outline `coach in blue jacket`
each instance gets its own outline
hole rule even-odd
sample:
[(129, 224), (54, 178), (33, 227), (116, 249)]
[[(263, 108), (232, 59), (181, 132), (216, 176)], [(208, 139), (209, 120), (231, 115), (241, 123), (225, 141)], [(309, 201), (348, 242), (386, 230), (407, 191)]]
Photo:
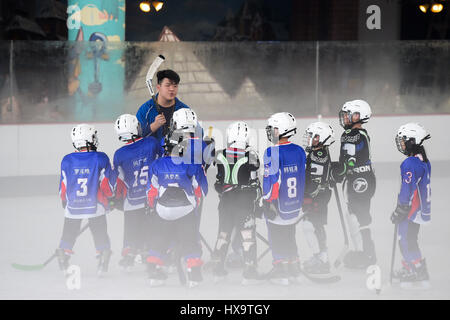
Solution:
[(144, 103), (139, 109), (136, 116), (141, 125), (143, 136), (152, 135), (160, 142), (167, 131), (174, 112), (182, 108), (190, 108), (178, 99), (176, 97), (178, 90), (178, 86), (180, 79), (179, 75), (173, 70), (168, 69), (166, 70), (162, 70), (157, 73), (157, 87), (158, 93), (156, 96), (157, 102), (160, 108), (161, 114), (159, 114), (155, 106), (153, 99), (151, 99)]

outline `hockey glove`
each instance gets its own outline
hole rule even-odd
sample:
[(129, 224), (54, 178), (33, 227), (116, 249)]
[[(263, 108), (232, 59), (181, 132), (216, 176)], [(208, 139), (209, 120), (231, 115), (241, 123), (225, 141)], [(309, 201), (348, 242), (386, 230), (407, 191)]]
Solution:
[(273, 220), (277, 217), (278, 213), (273, 204), (267, 201), (263, 201), (263, 206), (264, 214), (265, 218), (269, 220)]
[(345, 174), (346, 168), (345, 164), (344, 167), (338, 162), (331, 162), (330, 171), (330, 183), (331, 185), (342, 182)]
[(404, 220), (407, 217), (410, 210), (410, 209), (409, 205), (405, 205), (397, 204), (397, 206), (395, 210), (392, 214), (390, 218), (392, 223), (395, 224), (397, 224)]

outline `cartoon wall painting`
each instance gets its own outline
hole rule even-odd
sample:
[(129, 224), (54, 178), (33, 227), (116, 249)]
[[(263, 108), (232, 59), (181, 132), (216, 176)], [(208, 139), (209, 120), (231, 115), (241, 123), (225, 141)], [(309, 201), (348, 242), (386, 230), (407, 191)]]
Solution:
[(68, 20), (69, 34), (69, 40), (75, 41), (69, 55), (69, 74), (68, 91), (74, 100), (74, 119), (78, 121), (110, 121), (120, 114), (123, 107), (122, 103), (123, 99), (124, 65), (116, 62), (122, 60), (123, 49), (121, 44), (125, 36), (125, 0), (69, 0), (68, 7), (69, 16)]

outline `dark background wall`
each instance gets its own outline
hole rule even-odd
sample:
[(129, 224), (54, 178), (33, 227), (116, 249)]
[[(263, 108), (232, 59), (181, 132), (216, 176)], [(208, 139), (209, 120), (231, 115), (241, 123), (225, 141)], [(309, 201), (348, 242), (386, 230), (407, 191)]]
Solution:
[[(266, 0), (167, 0), (159, 12), (153, 10), (149, 13), (142, 13), (139, 8), (139, 0), (126, 0), (126, 41), (157, 41), (163, 27), (167, 25), (182, 41), (280, 41), (325, 40), (413, 40), (450, 39), (450, 1), (443, 0), (444, 9), (440, 14), (422, 13), (418, 8), (418, 3), (425, 0), (299, 0), (272, 1)], [(66, 18), (67, 0), (1, 0), (0, 5), (0, 39), (9, 40), (67, 40)], [(377, 4), (381, 10), (381, 30), (369, 30), (365, 27), (367, 16), (366, 12), (367, 6)]]

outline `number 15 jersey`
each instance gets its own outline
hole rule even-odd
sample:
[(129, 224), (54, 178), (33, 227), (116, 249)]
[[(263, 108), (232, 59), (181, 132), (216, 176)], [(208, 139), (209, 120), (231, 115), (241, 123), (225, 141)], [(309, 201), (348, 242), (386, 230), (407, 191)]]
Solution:
[(124, 199), (124, 211), (136, 210), (144, 207), (147, 200), (146, 191), (149, 178), (149, 169), (154, 160), (160, 156), (162, 151), (157, 140), (151, 136), (138, 139), (123, 146), (115, 152), (113, 164), (117, 175), (117, 183), (116, 198)]

